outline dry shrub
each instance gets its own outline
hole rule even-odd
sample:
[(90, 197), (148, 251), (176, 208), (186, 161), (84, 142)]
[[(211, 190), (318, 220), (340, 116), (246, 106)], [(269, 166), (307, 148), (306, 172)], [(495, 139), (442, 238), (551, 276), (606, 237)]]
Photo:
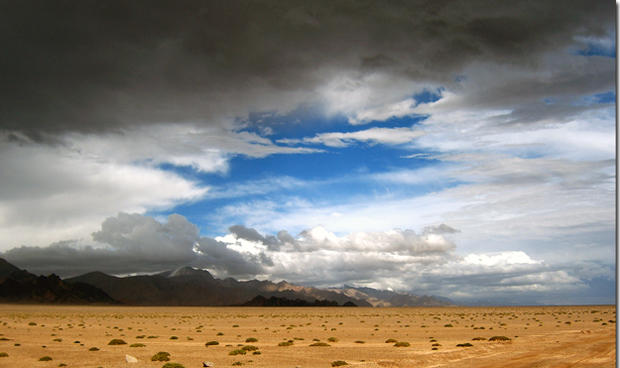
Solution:
[(170, 353), (166, 352), (158, 352), (151, 357), (151, 361), (169, 361), (170, 359)]

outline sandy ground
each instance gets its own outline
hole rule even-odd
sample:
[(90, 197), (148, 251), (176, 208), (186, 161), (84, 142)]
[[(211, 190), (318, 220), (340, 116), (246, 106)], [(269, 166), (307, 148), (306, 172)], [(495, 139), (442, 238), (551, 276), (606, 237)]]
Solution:
[[(342, 360), (355, 367), (598, 367), (614, 367), (616, 363), (616, 306), (520, 307), (370, 308), (312, 308), (150, 307), (32, 306), (0, 305), (0, 352), (9, 354), (0, 358), (0, 367), (136, 367), (161, 368), (165, 362), (151, 361), (153, 354), (162, 351), (170, 353), (170, 361), (182, 364), (185, 368), (202, 367), (201, 361), (211, 361), (218, 367), (231, 367), (234, 363), (248, 367), (331, 367), (333, 361)], [(243, 355), (228, 355), (232, 351), (252, 344), (260, 354), (249, 351)], [(410, 343), (409, 347), (395, 347), (393, 342), (386, 343), (387, 338)], [(511, 339), (506, 342), (490, 342), (491, 336), (505, 336)], [(128, 343), (123, 345), (107, 345), (113, 339), (121, 339)], [(125, 354), (137, 357), (138, 363), (126, 363)], [(318, 340), (331, 346), (310, 346)], [(204, 346), (207, 341), (217, 341), (220, 345)], [(284, 341), (293, 341), (290, 346), (277, 346)], [(52, 357), (50, 361), (38, 361), (43, 356)], [(247, 338), (257, 338), (256, 342), (246, 343)], [(471, 347), (456, 347), (469, 342)], [(130, 347), (137, 342), (145, 346)]]

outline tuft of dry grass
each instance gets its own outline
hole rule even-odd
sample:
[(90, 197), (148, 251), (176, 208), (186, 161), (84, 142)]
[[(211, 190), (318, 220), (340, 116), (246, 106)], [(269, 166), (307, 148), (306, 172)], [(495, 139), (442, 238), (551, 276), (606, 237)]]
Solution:
[(255, 351), (259, 349), (258, 347), (251, 345), (246, 345), (242, 347), (241, 350), (248, 351)]
[(163, 365), (162, 368), (185, 368), (182, 364), (178, 363), (167, 363)]
[(491, 336), (493, 337), (489, 338), (489, 341), (497, 341), (502, 342), (511, 341), (511, 338), (504, 336)]
[(309, 346), (314, 347), (322, 347), (331, 346), (330, 344), (323, 342), (316, 342), (314, 343), (309, 345)]

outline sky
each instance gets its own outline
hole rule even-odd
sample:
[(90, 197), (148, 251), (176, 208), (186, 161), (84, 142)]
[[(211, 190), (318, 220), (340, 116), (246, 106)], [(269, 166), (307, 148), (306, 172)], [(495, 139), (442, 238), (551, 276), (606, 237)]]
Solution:
[(591, 304), (615, 302), (616, 66), (615, 4), (610, 1), (510, 1), (266, 1), (25, 1), (0, 3), (1, 82), (0, 101), (0, 256), (30, 272), (71, 276), (96, 270), (118, 275), (151, 273), (187, 265), (208, 270), (218, 277), (280, 281), (323, 287), (351, 285), (446, 297), (463, 304)]

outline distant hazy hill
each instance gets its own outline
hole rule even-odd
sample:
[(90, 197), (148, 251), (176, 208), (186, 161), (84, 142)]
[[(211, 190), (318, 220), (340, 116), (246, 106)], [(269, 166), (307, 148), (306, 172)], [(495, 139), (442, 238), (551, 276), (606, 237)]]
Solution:
[(364, 300), (375, 307), (395, 307), (418, 306), (444, 306), (455, 305), (450, 299), (433, 296), (421, 296), (404, 293), (399, 293), (387, 290), (380, 290), (364, 287), (354, 287), (346, 285), (342, 288), (332, 288), (328, 291), (338, 292), (353, 298)]
[(57, 276), (53, 274), (48, 276), (37, 276), (26, 271), (17, 268), (3, 259), (0, 259), (0, 302), (11, 303), (33, 303), (66, 304), (116, 304), (118, 303), (103, 291), (91, 285), (80, 283), (66, 283)]
[(367, 302), (336, 292), (308, 287), (297, 286), (284, 282), (276, 283), (256, 280), (240, 281), (231, 278), (223, 279), (216, 279), (207, 271), (185, 267), (172, 271), (168, 271), (155, 275), (123, 277), (115, 277), (99, 272), (93, 272), (69, 279), (66, 282), (79, 282), (92, 285), (103, 290), (113, 298), (125, 304), (138, 305), (211, 305), (215, 306), (234, 305), (241, 305), (260, 295), (269, 298), (273, 297), (293, 300), (297, 299), (312, 303), (316, 300), (327, 300), (335, 302), (341, 305), (350, 302), (360, 306), (371, 306)]

